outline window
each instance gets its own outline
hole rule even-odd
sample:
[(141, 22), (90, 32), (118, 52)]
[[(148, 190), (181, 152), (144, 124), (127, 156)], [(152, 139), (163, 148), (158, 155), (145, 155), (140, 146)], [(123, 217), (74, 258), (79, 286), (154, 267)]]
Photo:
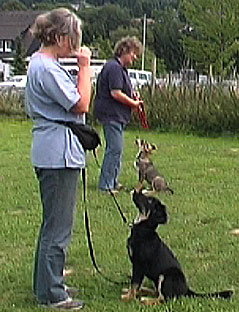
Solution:
[(5, 43), (5, 52), (11, 52), (12, 50), (12, 41), (10, 40), (6, 40)]
[(139, 73), (139, 79), (142, 80), (146, 80), (147, 82), (147, 76), (148, 75)]
[(136, 73), (130, 72), (132, 73), (129, 73), (130, 78), (136, 79)]
[(0, 40), (0, 52), (12, 52), (12, 41), (10, 40)]

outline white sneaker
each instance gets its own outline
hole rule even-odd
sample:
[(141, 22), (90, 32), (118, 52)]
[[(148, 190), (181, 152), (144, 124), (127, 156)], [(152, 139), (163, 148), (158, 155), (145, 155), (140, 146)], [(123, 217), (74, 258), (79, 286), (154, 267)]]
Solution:
[(66, 300), (55, 303), (50, 304), (45, 307), (52, 308), (58, 310), (70, 310), (74, 311), (79, 310), (84, 308), (85, 304), (84, 302), (76, 300), (72, 300), (71, 296), (70, 298), (69, 296)]

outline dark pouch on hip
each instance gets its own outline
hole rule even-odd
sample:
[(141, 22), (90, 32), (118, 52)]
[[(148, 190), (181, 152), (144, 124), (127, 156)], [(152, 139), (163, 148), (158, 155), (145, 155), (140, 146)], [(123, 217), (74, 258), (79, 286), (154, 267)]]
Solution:
[(71, 122), (62, 122), (56, 121), (59, 123), (63, 124), (71, 129), (74, 135), (76, 135), (79, 141), (85, 150), (92, 150), (96, 149), (100, 144), (101, 146), (101, 141), (98, 133), (97, 132), (92, 126), (84, 124), (78, 124)]

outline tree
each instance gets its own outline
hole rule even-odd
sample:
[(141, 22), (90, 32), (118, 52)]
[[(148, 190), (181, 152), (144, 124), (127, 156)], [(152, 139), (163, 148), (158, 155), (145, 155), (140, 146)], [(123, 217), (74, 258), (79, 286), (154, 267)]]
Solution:
[(27, 8), (21, 1), (17, 0), (9, 0), (5, 2), (4, 2), (1, 7), (2, 10), (5, 11), (22, 11), (27, 10)]
[(100, 37), (94, 45), (94, 47), (98, 49), (99, 53), (99, 58), (102, 59), (106, 59), (106, 60), (112, 57), (113, 55), (113, 47), (112, 42), (108, 39), (104, 40)]
[(155, 53), (158, 58), (163, 59), (167, 69), (169, 71), (177, 72), (181, 70), (183, 64), (184, 58), (183, 47), (181, 43), (181, 35), (180, 30), (183, 26), (178, 16), (178, 12), (173, 9), (169, 9), (155, 13), (155, 24), (153, 28), (154, 40), (154, 49)]
[(16, 46), (13, 63), (13, 71), (14, 75), (21, 75), (26, 74), (26, 70), (27, 66), (25, 58), (25, 53), (23, 48), (21, 42), (20, 38), (18, 37), (15, 42), (16, 42)]
[(113, 43), (115, 43), (119, 40), (124, 37), (131, 36), (135, 36), (139, 39), (142, 37), (140, 29), (135, 27), (131, 27), (127, 28), (120, 26), (115, 30), (110, 32), (110, 38)]
[(164, 9), (169, 7), (173, 7), (175, 8), (178, 6), (179, 0), (87, 0), (87, 2), (95, 6), (100, 6), (108, 4), (113, 4), (118, 5), (122, 8), (128, 8), (129, 12), (132, 17), (142, 17), (146, 13), (148, 17), (152, 17), (154, 11), (157, 10)]
[(95, 8), (86, 8), (78, 12), (79, 17), (84, 21), (83, 40), (85, 44), (94, 43), (94, 41), (101, 37), (104, 40), (110, 38), (110, 32), (116, 30), (119, 26), (128, 27), (130, 24), (130, 18), (128, 10), (120, 8), (118, 5), (104, 5), (106, 6)]
[(185, 51), (190, 59), (194, 62), (195, 68), (209, 74), (209, 68), (212, 67), (213, 73), (222, 77), (226, 76), (235, 67), (239, 50), (239, 43), (238, 39), (239, 29), (239, 0), (183, 0), (182, 5), (186, 21), (186, 25), (184, 33), (183, 43)]

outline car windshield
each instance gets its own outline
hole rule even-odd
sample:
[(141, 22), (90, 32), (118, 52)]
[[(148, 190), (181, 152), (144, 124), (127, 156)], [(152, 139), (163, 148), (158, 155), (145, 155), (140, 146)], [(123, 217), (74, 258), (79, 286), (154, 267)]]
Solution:
[(130, 78), (132, 78), (136, 79), (136, 73), (129, 73)]
[(144, 74), (139, 73), (139, 79), (143, 80), (147, 80), (147, 76), (148, 75)]

